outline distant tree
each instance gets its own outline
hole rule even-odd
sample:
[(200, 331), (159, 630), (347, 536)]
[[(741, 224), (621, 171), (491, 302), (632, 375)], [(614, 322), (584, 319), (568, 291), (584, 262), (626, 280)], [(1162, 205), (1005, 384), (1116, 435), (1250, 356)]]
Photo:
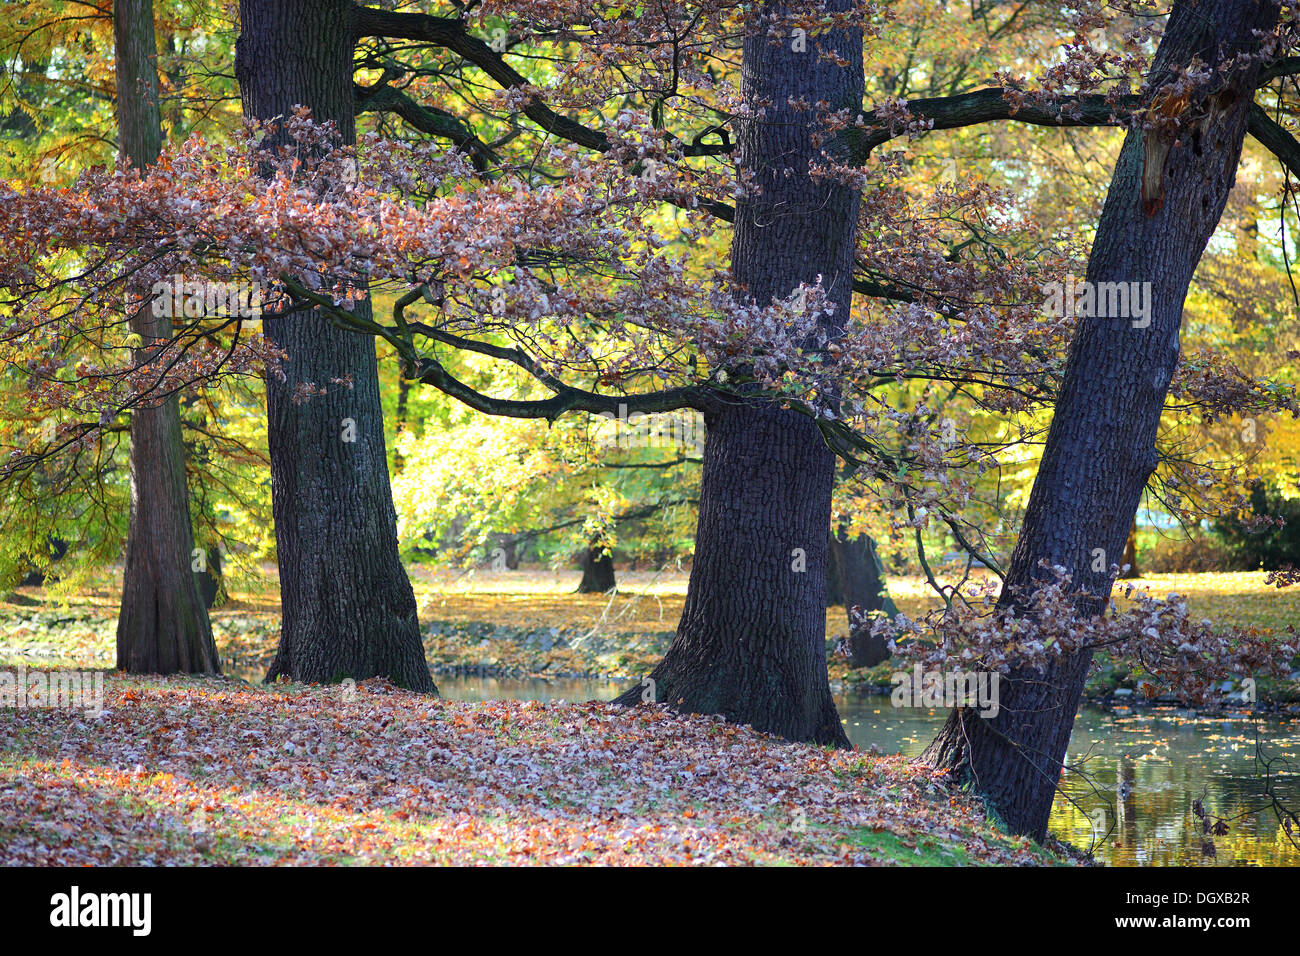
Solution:
[(1300, 496), (1285, 494), (1284, 488), (1258, 480), (1251, 486), (1246, 505), (1240, 512), (1221, 517), (1213, 526), (1214, 533), (1229, 546), (1243, 569), (1274, 571), (1290, 567), (1300, 567)]
[[(206, 551), (194, 547), (178, 396), (173, 393), (137, 407), (131, 416), (130, 519), (125, 555), (123, 588), (117, 628), (117, 667), (133, 673), (221, 673), (220, 662), (207, 613), (194, 573), (207, 570)], [(155, 163), (162, 146), (153, 0), (115, 0), (114, 11), (118, 124), (123, 155), (137, 171)], [(160, 315), (147, 291), (128, 288), (126, 303), (133, 334), (138, 338), (139, 365), (148, 366), (152, 351), (172, 337), (170, 314)]]
[(854, 667), (872, 667), (888, 658), (889, 651), (883, 638), (872, 635), (859, 619), (863, 615), (881, 614), (891, 618), (898, 614), (898, 609), (889, 595), (884, 579), (883, 568), (874, 539), (865, 534), (851, 535), (842, 527), (830, 536), (830, 578), (838, 592), (838, 603), (844, 605), (848, 613), (850, 631), (848, 651), (850, 665)]

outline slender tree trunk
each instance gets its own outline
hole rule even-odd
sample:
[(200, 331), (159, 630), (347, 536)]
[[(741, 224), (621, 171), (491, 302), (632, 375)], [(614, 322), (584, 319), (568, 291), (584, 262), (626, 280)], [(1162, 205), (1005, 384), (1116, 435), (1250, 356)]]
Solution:
[[(519, 565), (520, 543), (516, 536), (512, 534), (499, 534), (494, 537), (495, 543), (491, 550), (490, 555), (494, 560), (494, 569), (501, 570), (498, 565), (503, 565), (505, 570), (517, 570)], [(500, 561), (495, 560), (499, 557)]]
[(205, 608), (211, 609), (225, 590), (222, 578), (221, 551), (216, 547), (207, 549), (206, 554), (206, 567), (196, 574), (196, 579)]
[(826, 598), (827, 607), (840, 606), (847, 607), (839, 560), (836, 551), (838, 542), (835, 531), (829, 531), (828, 537), (827, 587)]
[[(156, 405), (136, 407), (131, 416), (129, 533), (125, 553), (123, 590), (116, 635), (118, 668), (135, 673), (220, 673), (220, 664), (207, 613), (193, 575), (194, 544), (189, 505), (178, 397), (173, 394)], [(114, 8), (116, 107), (122, 151), (134, 167), (143, 169), (156, 161), (162, 145), (154, 20), (152, 0), (116, 0)], [(133, 351), (134, 361), (145, 362), (172, 334), (170, 318), (155, 316), (147, 298), (130, 320), (131, 331), (141, 337), (143, 345)]]
[(1137, 526), (1135, 520), (1129, 530), (1120, 564), (1121, 566), (1120, 578), (1127, 579), (1139, 578), (1140, 574), (1137, 565), (1136, 555), (1137, 539)]
[(616, 585), (614, 565), (611, 552), (601, 544), (593, 542), (583, 554), (582, 566), (583, 574), (576, 593), (606, 593), (615, 589)]
[[(791, 739), (843, 746), (849, 745), (829, 691), (825, 657), (827, 538), (835, 460), (812, 419), (755, 397), (705, 411), (706, 435), (695, 552), (684, 610), (673, 645), (652, 673), (655, 698), (690, 712), (716, 714)], [(841, 329), (848, 316), (859, 196), (845, 185), (809, 175), (809, 165), (822, 157), (814, 143), (815, 111), (800, 111), (791, 99), (859, 112), (863, 94), (862, 33), (856, 28), (806, 35), (786, 29), (784, 38), (759, 30), (744, 40), (742, 69), (744, 96), (756, 115), (739, 130), (740, 165), (754, 174), (758, 191), (737, 201), (731, 266), (738, 285), (758, 304), (789, 296), (801, 281), (813, 285), (820, 278), (838, 310), (823, 325), (828, 336)], [(785, 16), (789, 11), (776, 3), (763, 3), (762, 14)], [(641, 699), (643, 688), (633, 688), (619, 700), (631, 704)], [(847, 0), (830, 0), (828, 10), (847, 10)], [(831, 51), (846, 63), (836, 67)]]
[[(1003, 602), (1016, 604), (1048, 574), (1039, 561), (1064, 567), (1089, 595), (1082, 610), (1097, 614), (1109, 599), (1112, 583), (1107, 569), (1121, 554), (1146, 482), (1156, 465), (1155, 439), (1165, 395), (1178, 355), (1182, 304), (1205, 244), (1216, 227), (1234, 181), (1258, 68), (1257, 61), (1235, 71), (1227, 84), (1196, 91), (1178, 136), (1131, 130), (1120, 153), (1086, 271), (1089, 282), (1151, 282), (1149, 325), (1128, 317), (1079, 318), (1048, 439), (1004, 587)], [(1092, 655), (1084, 651), (1040, 672), (1023, 669), (1001, 679), (998, 716), (985, 721), (972, 710), (956, 710), (922, 757), (975, 788), (1012, 831), (1043, 841), (1068, 742)], [(1153, 66), (1153, 94), (1196, 57), (1213, 66), (1258, 46), (1252, 31), (1271, 29), (1278, 16), (1278, 3), (1233, 0), (1175, 3)]]
[[(386, 454), (374, 339), (338, 329), (314, 311), (264, 319), (264, 334), (288, 353), (284, 380), (267, 376), (268, 434), (282, 604), (282, 637), (267, 680), (282, 676), (305, 682), (326, 682), (382, 676), (413, 690), (436, 691), (423, 653), (414, 595), (399, 557)], [(295, 104), (308, 106), (317, 122), (334, 121), (346, 143), (354, 142), (352, 2), (343, 0), (242, 0), (236, 67), (246, 117), (265, 119), (290, 115)], [(299, 403), (292, 398), (299, 382), (328, 387), (328, 394)], [(370, 317), (369, 299), (356, 303), (360, 315)], [(351, 389), (329, 383), (350, 378)]]
[[(399, 375), (397, 385), (398, 392), (395, 416), (395, 442), (399, 443), (399, 449), (402, 433), (407, 429), (407, 419), (408, 399), (410, 384), (408, 380)], [(393, 470), (395, 474), (400, 473), (406, 464), (400, 450), (394, 452)]]

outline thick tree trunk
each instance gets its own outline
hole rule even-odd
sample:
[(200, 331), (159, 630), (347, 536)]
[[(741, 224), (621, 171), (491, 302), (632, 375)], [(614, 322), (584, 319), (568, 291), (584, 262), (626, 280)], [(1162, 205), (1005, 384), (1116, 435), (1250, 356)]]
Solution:
[(592, 543), (583, 554), (582, 566), (583, 574), (576, 593), (606, 593), (615, 589), (616, 585), (614, 565), (610, 551), (605, 547), (597, 543)]
[[(826, 668), (824, 588), (833, 455), (820, 440), (816, 425), (806, 417), (765, 404), (734, 406), (708, 416), (696, 546), (686, 601), (675, 640), (663, 660), (651, 673), (655, 699), (698, 713), (716, 714), (792, 739), (842, 745), (847, 742), (829, 690)], [(620, 699), (630, 704), (642, 699), (644, 688), (639, 686)]]
[[(1112, 588), (1108, 565), (1118, 564), (1146, 482), (1156, 465), (1155, 440), (1165, 395), (1178, 355), (1178, 337), (1184, 298), (1205, 244), (1216, 227), (1235, 177), (1258, 67), (1257, 62), (1233, 73), (1226, 88), (1197, 91), (1176, 143), (1156, 132), (1131, 131), (1125, 140), (1102, 213), (1087, 272), (1089, 282), (1151, 282), (1149, 325), (1129, 317), (1079, 318), (1049, 435), (1005, 584), (1003, 601), (1013, 604), (1048, 574), (1039, 561), (1064, 567), (1089, 594), (1083, 609), (1096, 614), (1106, 605)], [(1001, 681), (998, 716), (985, 721), (972, 710), (956, 710), (922, 757), (975, 788), (1012, 831), (1042, 841), (1092, 654), (1086, 651), (1039, 672), (1021, 669)], [(1270, 29), (1278, 17), (1277, 3), (1203, 0), (1175, 4), (1153, 66), (1154, 94), (1196, 56), (1213, 66), (1258, 46), (1251, 31)]]
[[(220, 664), (209, 621), (192, 569), (194, 543), (190, 516), (178, 398), (173, 394), (157, 405), (136, 407), (131, 416), (129, 533), (125, 553), (123, 590), (116, 635), (118, 668), (135, 673), (220, 673)], [(162, 145), (153, 7), (152, 0), (116, 0), (114, 7), (117, 114), (122, 151), (134, 167), (143, 168), (156, 161)], [(143, 345), (132, 353), (137, 362), (146, 361), (172, 334), (170, 318), (155, 316), (148, 299), (130, 319), (131, 331), (141, 337)]]
[(116, 117), (118, 125), (120, 149), (135, 168), (143, 169), (156, 161), (162, 147), (162, 141), (153, 0), (115, 0), (113, 5), (116, 85)]
[(868, 628), (854, 626), (853, 608), (857, 608), (864, 612), (881, 611), (892, 617), (898, 613), (898, 609), (887, 593), (884, 582), (882, 565), (877, 554), (874, 540), (866, 534), (850, 537), (842, 527), (830, 540), (832, 566), (842, 592), (850, 629), (849, 646), (850, 667), (872, 667), (890, 657), (884, 637), (871, 637)]
[[(706, 411), (706, 436), (695, 553), (684, 610), (673, 645), (653, 674), (656, 699), (693, 712), (717, 714), (787, 738), (843, 746), (849, 745), (829, 691), (825, 655), (827, 533), (835, 461), (813, 420), (756, 397)], [(753, 174), (757, 191), (737, 201), (731, 265), (738, 285), (757, 304), (789, 296), (799, 283), (822, 282), (837, 311), (822, 324), (830, 337), (848, 320), (859, 197), (852, 189), (826, 178), (809, 176), (810, 164), (825, 160), (814, 142), (817, 112), (801, 110), (790, 101), (824, 102), (857, 114), (863, 96), (862, 33), (856, 28), (805, 35), (786, 29), (784, 38), (760, 29), (743, 41), (742, 92), (755, 114), (739, 128), (740, 165)], [(763, 3), (762, 13), (784, 18), (790, 11), (776, 3)], [(847, 10), (847, 0), (830, 0), (828, 11)], [(620, 700), (639, 701), (642, 689), (634, 688)], [(846, 145), (838, 142), (823, 145), (834, 153)]]
[[(282, 603), (282, 629), (279, 649), (267, 677), (319, 683), (382, 676), (413, 690), (436, 691), (423, 653), (414, 595), (399, 556), (387, 463), (374, 339), (338, 329), (314, 311), (264, 319), (264, 334), (288, 353), (284, 380), (267, 376), (268, 433)], [(246, 117), (265, 119), (290, 115), (295, 104), (310, 107), (316, 122), (335, 121), (345, 142), (354, 142), (352, 2), (343, 0), (242, 0), (236, 67)], [(329, 391), (300, 404), (292, 399), (298, 383), (316, 383)], [(356, 303), (359, 314), (369, 318), (369, 299)], [(351, 379), (352, 388), (329, 384), (341, 378)]]

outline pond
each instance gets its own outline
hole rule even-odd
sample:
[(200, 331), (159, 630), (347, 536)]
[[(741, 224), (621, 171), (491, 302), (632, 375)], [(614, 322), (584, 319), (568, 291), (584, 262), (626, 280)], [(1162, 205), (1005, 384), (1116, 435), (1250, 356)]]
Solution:
[[(1300, 854), (1284, 833), (1266, 795), (1266, 770), (1256, 759), (1256, 746), (1271, 763), (1274, 792), (1286, 807), (1300, 810), (1300, 721), (1200, 717), (1175, 709), (1111, 712), (1085, 705), (1076, 721), (1068, 759), (1080, 773), (1068, 774), (1053, 812), (1051, 830), (1078, 847), (1092, 848), (1098, 860), (1113, 866), (1300, 865)], [(850, 738), (856, 746), (912, 756), (919, 754), (943, 723), (945, 711), (894, 708), (885, 696), (855, 695), (835, 698)], [(529, 680), (441, 676), (437, 680), (442, 695), (451, 700), (608, 700), (627, 687), (627, 683), (575, 680)], [(1226, 822), (1228, 833), (1206, 836), (1193, 808), (1198, 800), (1207, 813)]]

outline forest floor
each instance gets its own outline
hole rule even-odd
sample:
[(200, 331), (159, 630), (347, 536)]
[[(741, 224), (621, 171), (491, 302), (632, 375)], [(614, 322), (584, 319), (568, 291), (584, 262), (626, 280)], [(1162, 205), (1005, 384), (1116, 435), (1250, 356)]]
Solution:
[[(0, 708), (0, 863), (469, 863), (1052, 864), (1069, 859), (995, 831), (977, 807), (945, 790), (931, 774), (894, 756), (791, 744), (706, 717), (677, 717), (654, 705), (622, 710), (598, 703), (454, 702), (408, 693), (374, 680), (350, 688), (258, 683), (274, 647), (279, 613), (274, 593), (237, 592), (212, 618), (228, 677), (217, 679), (106, 676), (104, 712)], [(468, 576), (418, 569), (413, 575), (429, 659), (437, 672), (552, 677), (580, 675), (631, 678), (648, 672), (670, 640), (685, 592), (685, 576), (621, 572), (621, 592), (610, 596), (573, 595), (577, 574), (529, 571)], [(117, 583), (110, 577), (59, 604), (39, 589), (24, 589), (0, 601), (0, 668), (111, 668)], [(1266, 588), (1261, 575), (1154, 575), (1142, 582), (1158, 593), (1186, 594), (1195, 612), (1224, 623), (1275, 630), (1300, 619), (1300, 594)], [(919, 580), (894, 578), (891, 590), (904, 613), (917, 617), (932, 604)], [(828, 609), (828, 644), (846, 633), (843, 609)], [(832, 654), (832, 680), (851, 676)]]
[(678, 716), (655, 704), (625, 710), (611, 705), (517, 702), (458, 703), (398, 690), (378, 679), (348, 688), (248, 684), (233, 678), (139, 678), (107, 675), (103, 710), (97, 713), (52, 709), (0, 710), (0, 865), (333, 864), (474, 864), (501, 863), (688, 864), (1029, 865), (1062, 863), (1066, 858), (994, 830), (972, 802), (948, 792), (937, 778), (897, 757), (792, 744), (707, 717)]

